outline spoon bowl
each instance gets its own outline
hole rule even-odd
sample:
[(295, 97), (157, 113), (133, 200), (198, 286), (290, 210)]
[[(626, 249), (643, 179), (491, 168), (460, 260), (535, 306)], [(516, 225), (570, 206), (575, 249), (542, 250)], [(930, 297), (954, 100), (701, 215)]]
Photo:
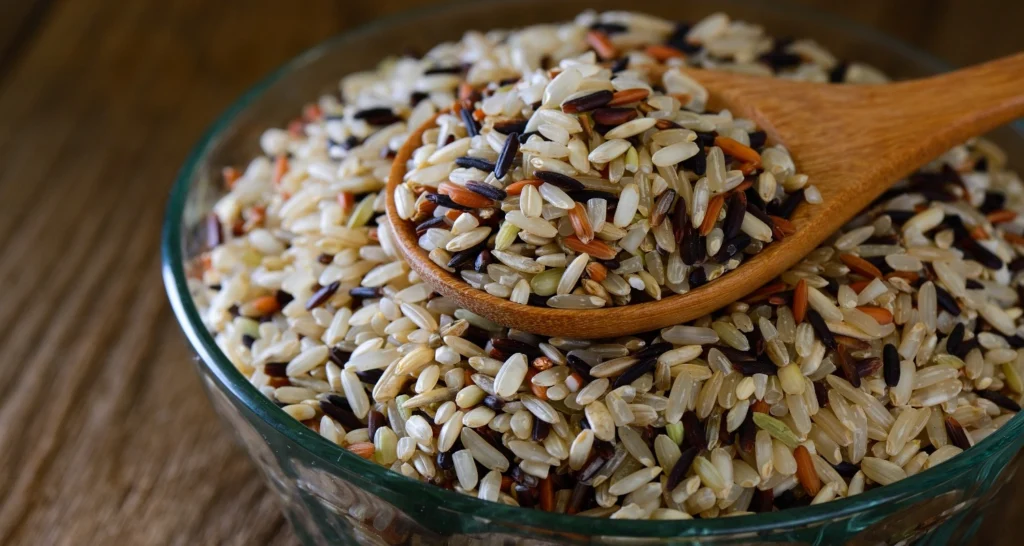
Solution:
[(431, 261), (419, 244), (413, 223), (400, 219), (392, 196), (407, 172), (407, 163), (421, 141), (424, 132), (435, 125), (436, 116), (414, 131), (396, 155), (388, 180), (386, 206), (395, 241), (409, 264), (430, 286), (468, 310), (505, 326), (545, 335), (578, 338), (603, 338), (654, 330), (695, 319), (741, 299), (787, 270), (904, 176), (961, 142), (1024, 115), (1024, 52), (998, 60), (930, 78), (882, 85), (843, 85), (801, 82), (697, 69), (685, 70), (709, 91), (712, 107), (728, 109), (757, 123), (769, 136), (769, 141), (787, 146), (798, 169), (821, 191), (821, 204), (800, 204), (790, 218), (796, 232), (773, 243), (720, 278), (685, 293), (669, 295), (660, 300), (599, 309), (572, 310), (517, 304), (476, 289)]

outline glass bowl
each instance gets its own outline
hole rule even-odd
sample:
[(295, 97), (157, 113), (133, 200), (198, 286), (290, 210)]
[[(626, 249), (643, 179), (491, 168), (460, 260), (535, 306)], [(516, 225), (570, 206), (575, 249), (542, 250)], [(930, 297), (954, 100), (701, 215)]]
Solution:
[[(247, 92), (215, 122), (191, 152), (173, 187), (167, 209), (162, 242), (163, 276), (173, 309), (196, 354), (197, 367), (214, 406), (260, 468), (269, 486), (281, 497), (283, 510), (305, 544), (681, 544), (692, 543), (891, 544), (905, 541), (932, 544), (964, 543), (978, 529), (986, 506), (1014, 473), (1024, 419), (1019, 416), (966, 453), (898, 483), (825, 504), (737, 518), (683, 521), (639, 521), (590, 519), (518, 508), (479, 500), (409, 479), (341, 449), (286, 415), (234, 368), (205, 329), (187, 288), (185, 264), (202, 250), (202, 220), (219, 195), (220, 167), (245, 163), (258, 152), (259, 135), (266, 127), (280, 127), (294, 116), (305, 102), (336, 88), (341, 75), (373, 67), (382, 57), (412, 50), (425, 51), (440, 41), (458, 39), (466, 29), (512, 28), (532, 23), (568, 20), (583, 9), (621, 9), (623, 4), (610, 1), (506, 1), (464, 3), (383, 19), (336, 37), (293, 59)], [(720, 0), (713, 3), (632, 1), (627, 8), (676, 20), (695, 21), (715, 10), (764, 26), (774, 36), (813, 37), (841, 58), (867, 62), (898, 78), (916, 77), (945, 70), (950, 67), (879, 32), (802, 8), (752, 1)], [(1007, 151), (1016, 169), (1024, 168), (1024, 126), (1003, 127), (991, 136)]]

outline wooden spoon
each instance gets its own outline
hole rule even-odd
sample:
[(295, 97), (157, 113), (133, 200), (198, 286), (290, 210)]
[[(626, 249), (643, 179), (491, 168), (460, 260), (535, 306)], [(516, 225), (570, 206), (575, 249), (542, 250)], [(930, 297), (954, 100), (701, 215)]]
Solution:
[(770, 140), (787, 146), (800, 173), (805, 173), (822, 194), (822, 204), (801, 204), (790, 218), (797, 232), (768, 246), (763, 251), (716, 280), (682, 295), (669, 295), (658, 301), (592, 310), (569, 310), (516, 304), (478, 290), (434, 264), (418, 245), (413, 223), (399, 219), (393, 197), (396, 186), (403, 181), (409, 157), (420, 144), (423, 132), (434, 125), (433, 119), (413, 132), (394, 160), (387, 187), (387, 214), (394, 229), (395, 241), (414, 270), (438, 292), (455, 300), (459, 305), (499, 324), (539, 334), (580, 338), (610, 337), (652, 330), (686, 322), (733, 303), (790, 268), (897, 181), (962, 142), (1024, 115), (1024, 53), (930, 78), (882, 85), (839, 85), (801, 82), (687, 68), (687, 72), (708, 89), (714, 106), (730, 108), (734, 113), (753, 120), (768, 133)]

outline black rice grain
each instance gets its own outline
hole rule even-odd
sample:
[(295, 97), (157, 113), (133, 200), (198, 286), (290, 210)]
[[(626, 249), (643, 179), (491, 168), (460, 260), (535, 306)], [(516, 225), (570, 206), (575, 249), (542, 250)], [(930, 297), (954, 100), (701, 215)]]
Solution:
[[(960, 345), (957, 352), (955, 355), (962, 359), (966, 358), (966, 355), (972, 350), (980, 346), (977, 336), (970, 339), (963, 341)], [(1013, 344), (1011, 341), (1011, 347)]]
[(518, 152), (520, 144), (518, 137), (518, 133), (512, 131), (508, 136), (498, 158), (493, 171), (496, 178), (501, 179), (507, 174), (511, 167)]
[(667, 44), (689, 55), (699, 53), (703, 47), (702, 44), (690, 42), (686, 39), (692, 26), (685, 23), (677, 23), (676, 27), (673, 32), (666, 41)]
[(479, 127), (477, 122), (473, 116), (473, 111), (469, 108), (460, 108), (460, 116), (465, 126), (470, 137), (475, 137), (479, 135)]
[(937, 285), (935, 286), (937, 301), (940, 307), (954, 316), (959, 316), (961, 313), (961, 309), (955, 298), (944, 289)]
[(353, 118), (357, 120), (364, 120), (367, 124), (379, 126), (389, 125), (403, 120), (393, 112), (391, 108), (383, 107), (378, 108), (371, 108), (362, 110), (354, 114)]
[(531, 440), (538, 442), (542, 441), (547, 437), (550, 432), (551, 426), (550, 424), (540, 419), (534, 419), (531, 435)]
[(535, 487), (539, 484), (539, 480), (534, 476), (523, 471), (520, 466), (516, 465), (510, 473), (510, 477), (517, 483), (529, 487)]
[(776, 49), (762, 55), (758, 59), (759, 61), (766, 64), (775, 70), (797, 67), (804, 61), (799, 55)]
[(695, 446), (691, 446), (682, 452), (679, 458), (669, 473), (666, 483), (666, 489), (670, 491), (674, 490), (682, 481), (691, 468), (692, 464), (701, 449)]
[(520, 507), (529, 508), (536, 506), (539, 498), (539, 493), (535, 487), (530, 487), (519, 484), (515, 484), (514, 489), (517, 503)]
[(431, 228), (438, 227), (446, 225), (446, 220), (442, 215), (437, 217), (433, 217), (416, 225), (415, 229), (417, 236), (421, 236), (428, 230)]
[(587, 381), (592, 381), (593, 377), (590, 372), (591, 366), (581, 358), (575, 355), (569, 355), (566, 357), (567, 365), (576, 373), (577, 373)]
[(751, 242), (751, 238), (747, 235), (742, 233), (725, 242), (713, 258), (719, 263), (723, 263), (745, 249)]
[(749, 361), (733, 361), (733, 368), (745, 376), (751, 376), (755, 374), (775, 375), (777, 373), (778, 367), (771, 362), (759, 360), (751, 360)]
[(320, 288), (307, 301), (305, 305), (306, 310), (311, 310), (320, 306), (333, 296), (337, 292), (340, 287), (340, 281), (334, 281), (328, 285)]
[(331, 347), (329, 350), (328, 357), (330, 361), (341, 367), (343, 367), (348, 361), (351, 353), (343, 350), (337, 347)]
[(774, 490), (770, 488), (763, 490), (755, 487), (754, 491), (754, 495), (749, 506), (748, 510), (755, 513), (768, 513), (774, 511)]
[(436, 463), (438, 467), (442, 470), (450, 471), (454, 469), (454, 461), (453, 456), (454, 450), (450, 450), (448, 451), (439, 452), (436, 456)]
[(493, 200), (501, 201), (507, 198), (507, 192), (489, 184), (473, 181), (468, 181), (465, 185), (466, 189)]
[(646, 347), (635, 354), (635, 357), (640, 359), (655, 358), (668, 351), (673, 349), (673, 345), (671, 343), (663, 342), (658, 342)]
[(590, 199), (604, 199), (607, 203), (609, 208), (613, 208), (618, 201), (618, 197), (616, 195), (609, 192), (605, 192), (598, 190), (585, 189), (581, 190), (572, 190), (566, 193), (575, 201), (584, 203)]
[(543, 181), (559, 187), (564, 190), (573, 191), (585, 190), (586, 188), (581, 182), (569, 176), (559, 173), (551, 171), (535, 171), (534, 175), (539, 179)]
[(350, 295), (355, 298), (372, 299), (381, 297), (382, 293), (380, 287), (363, 287), (354, 287), (349, 290)]
[(566, 514), (576, 514), (585, 509), (586, 504), (586, 500), (592, 496), (591, 487), (578, 481), (573, 487), (566, 509)]
[(967, 256), (977, 261), (987, 268), (995, 270), (1001, 269), (1004, 264), (1000, 258), (979, 243), (971, 237), (961, 237), (956, 240), (956, 247), (961, 249)]
[(848, 61), (839, 61), (829, 73), (829, 83), (841, 83), (845, 82), (846, 75), (849, 65)]
[(507, 355), (505, 358), (511, 357), (514, 353), (524, 353), (530, 360), (543, 355), (539, 348), (524, 342), (509, 338), (491, 338), (490, 343), (491, 347), (496, 350)]
[[(740, 362), (747, 362), (755, 360), (757, 359), (753, 354), (726, 346), (723, 345), (715, 347), (733, 363)], [(704, 357), (706, 360), (706, 355)]]
[(490, 172), (494, 170), (495, 164), (481, 158), (464, 156), (456, 158), (455, 162), (458, 167), (465, 168), (474, 168), (486, 172)]
[(613, 389), (630, 384), (644, 374), (653, 370), (657, 361), (657, 357), (649, 357), (641, 360), (634, 364), (615, 379), (612, 385)]
[[(1019, 349), (1024, 348), (1024, 339), (1019, 335), (1014, 335), (1012, 336), (1007, 336), (1006, 339), (1010, 346), (1015, 349)], [(977, 338), (974, 338), (971, 340), (977, 342)]]
[(698, 153), (682, 162), (684, 168), (692, 171), (699, 176), (703, 176), (706, 172), (707, 166), (707, 161), (706, 154), (702, 152), (698, 152)]
[(294, 296), (284, 290), (278, 289), (275, 293), (275, 298), (279, 306), (279, 307), (283, 308), (294, 300)]
[(591, 111), (606, 105), (613, 99), (613, 92), (603, 89), (568, 101), (562, 104), (562, 111), (570, 113), (577, 113)]
[(718, 135), (717, 131), (696, 131), (696, 143), (701, 147), (710, 147), (714, 146), (714, 142)]
[(364, 427), (362, 423), (352, 412), (344, 398), (336, 395), (329, 395), (327, 400), (320, 401), (319, 405), (323, 413), (340, 423), (346, 432)]
[(807, 495), (799, 496), (791, 489), (782, 493), (775, 498), (775, 505), (778, 509), (783, 510), (810, 505), (811, 497)]
[(777, 216), (784, 218), (789, 218), (795, 210), (798, 205), (804, 200), (804, 189), (800, 189), (788, 195), (787, 198), (776, 206), (771, 206), (775, 203), (769, 205), (767, 213)]
[(446, 265), (450, 268), (460, 269), (465, 265), (475, 260), (482, 252), (487, 242), (485, 241), (473, 247), (460, 251), (454, 253)]
[[(410, 104), (413, 108), (423, 100), (429, 97), (429, 95), (421, 91), (415, 91), (410, 94)], [(355, 146), (350, 146), (348, 149)]]
[(355, 372), (357, 377), (360, 381), (362, 383), (370, 385), (375, 385), (383, 375), (383, 369), (370, 369), (372, 370), (359, 371)]
[(611, 23), (597, 22), (590, 25), (589, 29), (601, 32), (609, 36), (626, 32), (628, 29), (625, 25), (618, 23)]
[(698, 232), (687, 224), (683, 229), (684, 234), (681, 243), (681, 258), (686, 265), (696, 265), (702, 263), (706, 257), (706, 246)]
[(427, 200), (444, 207), (451, 209), (466, 211), (475, 210), (472, 208), (454, 202), (449, 196), (435, 193), (426, 193), (425, 195)]
[(957, 323), (946, 338), (946, 349), (949, 354), (953, 354), (955, 355), (959, 353), (963, 342), (965, 331), (965, 326), (961, 323)]
[(474, 262), (474, 270), (477, 272), (482, 273), (486, 271), (487, 266), (491, 264), (493, 261), (490, 251), (485, 249), (480, 252), (477, 256)]
[(749, 346), (753, 354), (757, 356), (763, 355), (766, 347), (766, 343), (761, 331), (759, 328), (755, 328), (749, 332), (744, 332), (744, 336), (747, 338)]
[(1005, 194), (992, 191), (986, 191), (984, 199), (979, 208), (981, 212), (987, 214), (1004, 208), (1006, 200)]
[(441, 74), (461, 74), (463, 71), (463, 67), (458, 65), (453, 66), (440, 66), (434, 67), (427, 69), (423, 72), (424, 75)]
[(1024, 269), (1024, 257), (1017, 257), (1007, 264), (1010, 271), (1014, 272), (1018, 272)]
[(729, 199), (726, 215), (723, 225), (723, 238), (728, 241), (733, 239), (740, 234), (742, 223), (746, 210), (746, 199), (744, 193), (737, 193)]
[[(702, 286), (708, 282), (707, 273), (703, 267), (697, 267), (690, 272), (688, 279), (691, 289)], [(703, 237), (699, 238), (703, 240)]]
[(978, 390), (976, 392), (979, 396), (992, 402), (1004, 409), (1014, 412), (1021, 412), (1021, 406), (1014, 400), (998, 391), (992, 390)]
[(766, 144), (767, 136), (766, 132), (762, 130), (758, 130), (748, 134), (749, 138), (749, 146), (755, 150), (759, 150), (763, 148)]
[(832, 465), (836, 472), (845, 478), (849, 479), (853, 477), (860, 469), (858, 466), (851, 463), (844, 461), (842, 461), (836, 465)]
[(693, 411), (687, 411), (682, 417), (682, 421), (684, 428), (684, 434), (687, 441), (691, 447), (695, 447), (700, 451), (707, 449), (707, 440), (705, 426)]
[(495, 411), (501, 411), (505, 404), (505, 402), (496, 396), (492, 395), (488, 395), (484, 397), (482, 402), (485, 406)]
[(496, 122), (493, 127), (497, 132), (507, 135), (523, 133), (527, 125), (528, 121), (524, 119), (518, 119), (514, 120), (508, 120)]
[(766, 211), (760, 208), (753, 203), (748, 201), (746, 208), (746, 211), (766, 224), (770, 228), (774, 230), (774, 222)]
[(883, 375), (886, 385), (890, 387), (895, 387), (899, 381), (901, 373), (901, 369), (900, 356), (894, 344), (888, 342), (883, 349)]
[(375, 437), (375, 434), (378, 429), (386, 424), (386, 419), (383, 413), (376, 410), (371, 410), (367, 417), (367, 421), (368, 435), (371, 440)]
[(818, 337), (827, 348), (834, 350), (838, 347), (834, 336), (828, 327), (825, 321), (818, 312), (813, 309), (807, 309), (807, 318)]

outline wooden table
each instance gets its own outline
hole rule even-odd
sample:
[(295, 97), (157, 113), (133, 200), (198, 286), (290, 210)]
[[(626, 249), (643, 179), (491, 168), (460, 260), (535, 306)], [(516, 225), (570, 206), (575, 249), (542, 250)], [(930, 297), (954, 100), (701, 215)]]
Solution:
[[(369, 2), (301, 0), (302, 13), (284, 13), (287, 3), (276, 0), (131, 0), (26, 0), (5, 3), (0, 15), (0, 323), (6, 326), (0, 334), (0, 544), (58, 545), (115, 544), (295, 544), (295, 539), (244, 453), (229, 441), (206, 401), (192, 369), (180, 366), (189, 353), (168, 307), (158, 273), (157, 242), (165, 196), (176, 169), (203, 129), (232, 99), (272, 67), (339, 30), (428, 1), (376, 0)], [(1008, 1), (877, 0), (846, 3), (839, 13), (880, 27), (962, 65), (1024, 47), (1017, 26), (1024, 17), (1024, 3)], [(1013, 534), (999, 531), (1024, 504), (1024, 475), (1005, 492), (1002, 509), (994, 512), (985, 544), (1010, 544)]]

